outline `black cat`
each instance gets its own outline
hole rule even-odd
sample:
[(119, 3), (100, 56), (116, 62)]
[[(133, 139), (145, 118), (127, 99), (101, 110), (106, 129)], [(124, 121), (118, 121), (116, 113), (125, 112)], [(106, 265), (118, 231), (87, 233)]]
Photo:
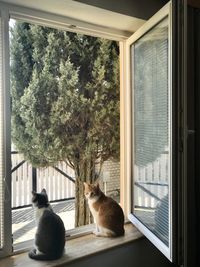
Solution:
[(37, 228), (35, 236), (35, 248), (29, 252), (29, 257), (36, 260), (53, 260), (57, 259), (61, 257), (63, 253), (65, 244), (65, 228), (63, 222), (59, 216), (55, 213), (53, 211), (49, 202), (48, 203), (48, 198), (45, 188), (40, 193), (32, 192), (33, 198), (32, 196), (32, 201), (35, 212), (35, 216), (37, 225)]

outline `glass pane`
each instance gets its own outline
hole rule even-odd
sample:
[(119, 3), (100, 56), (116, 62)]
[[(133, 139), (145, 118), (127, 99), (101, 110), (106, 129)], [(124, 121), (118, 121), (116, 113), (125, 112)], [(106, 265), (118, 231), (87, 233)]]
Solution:
[(132, 55), (133, 76), (132, 87), (134, 100), (133, 111), (133, 156), (134, 160), (133, 165), (134, 180), (133, 187), (133, 214), (151, 231), (165, 244), (169, 247), (169, 200), (170, 160), (170, 129), (168, 73), (168, 18), (166, 18), (132, 45), (131, 49)]
[[(2, 55), (0, 51), (0, 249), (1, 248), (3, 247), (3, 234), (4, 230), (3, 225), (3, 217), (4, 199), (4, 193), (3, 184), (4, 176), (3, 151), (3, 98), (2, 79)], [(1, 31), (0, 33), (0, 50), (1, 52), (2, 50), (2, 44)], [(0, 19), (0, 32), (1, 30), (1, 17)]]

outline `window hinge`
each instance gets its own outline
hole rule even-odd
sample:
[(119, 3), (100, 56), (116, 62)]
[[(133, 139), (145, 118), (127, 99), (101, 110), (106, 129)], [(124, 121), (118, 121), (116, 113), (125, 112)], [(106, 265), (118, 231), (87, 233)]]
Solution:
[(195, 130), (191, 129), (192, 130), (188, 129), (187, 133), (188, 131), (188, 135), (192, 135), (195, 134)]

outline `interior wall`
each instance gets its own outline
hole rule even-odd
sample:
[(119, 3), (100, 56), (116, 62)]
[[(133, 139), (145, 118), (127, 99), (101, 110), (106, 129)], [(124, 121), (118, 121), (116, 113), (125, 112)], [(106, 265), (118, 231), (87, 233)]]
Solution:
[(89, 258), (83, 259), (74, 263), (67, 265), (66, 267), (105, 267), (123, 267), (121, 266), (128, 267), (177, 267), (167, 260), (165, 256), (160, 253), (145, 237), (130, 244), (129, 244), (122, 247), (113, 249), (97, 255), (91, 256)]
[[(200, 242), (200, 178), (199, 180), (200, 174), (200, 29), (200, 9), (193, 9), (194, 37), (193, 55), (194, 61), (194, 88), (195, 110), (195, 165), (194, 194), (192, 199), (195, 204), (193, 208), (193, 228), (191, 231), (195, 237), (192, 244), (195, 251), (195, 260), (196, 266), (200, 266), (200, 256), (199, 252)], [(191, 87), (189, 83), (188, 88), (189, 92)], [(190, 27), (188, 31), (190, 33)], [(188, 180), (191, 178), (189, 176)]]
[(75, 1), (83, 3), (101, 8), (126, 15), (146, 20), (148, 19), (154, 14), (163, 6), (170, 0), (116, 0), (86, 0), (75, 0)]
[(187, 125), (188, 129), (187, 144), (187, 190), (187, 203), (185, 207), (185, 211), (184, 211), (187, 216), (186, 229), (186, 235), (185, 237), (187, 241), (185, 245), (185, 250), (187, 250), (187, 257), (185, 257), (185, 266), (196, 266), (195, 262), (196, 254), (195, 237), (197, 233), (193, 230), (196, 228), (195, 223), (196, 219), (195, 212), (195, 207), (197, 203), (195, 201), (195, 156), (195, 134), (194, 136), (195, 128), (195, 113), (194, 96), (195, 90), (194, 80), (195, 68), (194, 63), (195, 53), (194, 49), (195, 43), (194, 39), (195, 35), (194, 26), (194, 9), (189, 7), (188, 8), (188, 18), (187, 22), (190, 29), (187, 33), (188, 37), (187, 51), (188, 55), (187, 82)]

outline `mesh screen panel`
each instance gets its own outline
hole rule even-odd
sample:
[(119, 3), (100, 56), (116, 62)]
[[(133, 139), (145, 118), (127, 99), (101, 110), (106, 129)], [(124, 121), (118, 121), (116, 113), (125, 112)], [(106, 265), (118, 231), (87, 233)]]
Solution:
[(148, 228), (168, 246), (169, 244), (169, 199), (168, 201), (169, 189), (170, 161), (170, 120), (168, 76), (168, 17), (143, 36), (132, 45), (132, 64), (133, 70), (132, 77), (134, 77), (132, 82), (133, 94), (133, 139), (133, 154), (134, 158), (133, 167), (134, 178), (133, 187), (133, 214)]

